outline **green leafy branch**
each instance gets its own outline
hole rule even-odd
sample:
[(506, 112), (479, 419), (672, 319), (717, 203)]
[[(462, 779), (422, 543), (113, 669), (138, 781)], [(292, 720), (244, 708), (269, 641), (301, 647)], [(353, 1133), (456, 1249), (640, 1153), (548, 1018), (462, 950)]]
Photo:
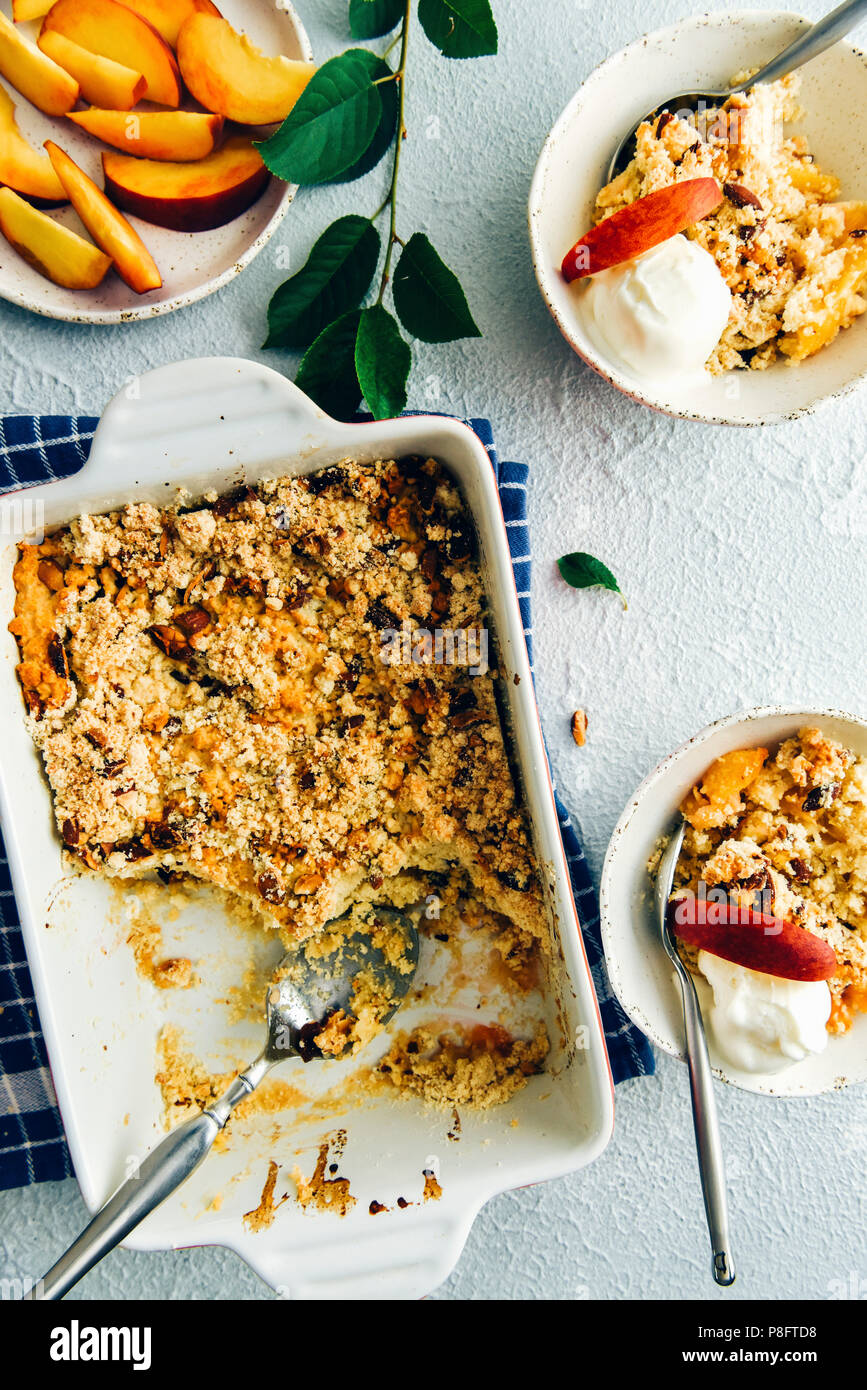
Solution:
[[(316, 242), (304, 267), (277, 289), (269, 306), (267, 347), (305, 352), (295, 380), (324, 410), (341, 419), (351, 419), (363, 399), (376, 419), (399, 414), (406, 404), (412, 350), (400, 330), (421, 341), (435, 344), (480, 335), (459, 282), (423, 233), (415, 232), (405, 241), (397, 231), (397, 195), (402, 146), (406, 137), (405, 102), (413, 0), (349, 0), (349, 23), (353, 39), (370, 40), (394, 34), (382, 57), (366, 48), (351, 48), (319, 67), (282, 127), (259, 147), (269, 170), (285, 181), (310, 186), (354, 180), (371, 171), (393, 146), (392, 172), (386, 196), (373, 215), (346, 214), (329, 225)], [(418, 0), (417, 16), (424, 33), (446, 58), (456, 59), (496, 54), (497, 31), (489, 0)], [(378, 288), (374, 302), (366, 303), (379, 271)], [(387, 216), (385, 248), (378, 224)], [(391, 67), (387, 58), (398, 49), (397, 67)], [(385, 307), (389, 289), (394, 313)]]

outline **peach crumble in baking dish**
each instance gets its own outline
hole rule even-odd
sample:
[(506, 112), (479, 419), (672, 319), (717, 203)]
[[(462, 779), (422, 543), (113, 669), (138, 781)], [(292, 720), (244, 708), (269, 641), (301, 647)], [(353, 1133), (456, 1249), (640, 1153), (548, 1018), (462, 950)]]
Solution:
[(764, 369), (780, 356), (795, 364), (818, 352), (867, 309), (867, 201), (840, 201), (838, 178), (817, 168), (803, 135), (785, 136), (783, 126), (801, 115), (797, 102), (800, 78), (795, 74), (771, 84), (760, 84), (745, 93), (733, 94), (721, 108), (700, 114), (664, 112), (638, 128), (634, 160), (597, 196), (596, 217), (598, 223), (638, 200), (677, 183), (713, 178), (723, 193), (717, 209), (686, 227), (686, 237), (711, 255), (733, 298), (728, 321), (706, 366), (716, 375), (736, 368)]
[[(687, 796), (681, 808), (688, 825), (676, 873), (674, 895), (722, 896), (768, 925), (771, 947), (784, 924), (808, 934), (813, 955), (830, 948), (836, 961), (825, 974), (829, 998), (822, 1021), (830, 1035), (847, 1031), (858, 1011), (867, 1011), (867, 762), (815, 728), (804, 728), (772, 753), (763, 748), (738, 749), (720, 757)], [(692, 971), (704, 971), (700, 953), (681, 940), (677, 945)], [(802, 984), (794, 972), (788, 972), (787, 979)], [(817, 980), (817, 975), (806, 973), (803, 980)]]
[[(138, 502), (106, 515), (83, 515), (36, 545), (23, 545), (14, 572), (19, 670), (32, 736), (42, 755), (65, 852), (84, 870), (121, 879), (160, 876), (216, 886), (280, 936), (286, 948), (315, 936), (356, 901), (416, 908), (421, 931), (447, 941), (449, 915), (483, 922), (513, 988), (530, 991), (549, 946), (541, 883), (498, 712), (496, 657), (487, 651), (486, 605), (471, 519), (448, 472), (432, 458), (361, 463), (349, 459), (307, 477), (287, 476), (198, 501), (184, 495), (171, 507)], [(514, 1036), (482, 1010), (473, 1029), (446, 1018), (420, 1036), (395, 1038), (392, 1060), (381, 1063), (380, 1080), (434, 1102), (488, 1105), (508, 1098), (544, 1061), (549, 1042), (541, 1020), (529, 1039)]]

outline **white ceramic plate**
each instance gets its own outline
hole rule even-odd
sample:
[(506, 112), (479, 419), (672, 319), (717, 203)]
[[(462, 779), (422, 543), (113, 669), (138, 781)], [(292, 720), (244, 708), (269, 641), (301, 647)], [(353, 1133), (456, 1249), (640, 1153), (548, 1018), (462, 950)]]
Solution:
[[(652, 881), (646, 866), (660, 839), (671, 831), (683, 796), (713, 761), (725, 752), (748, 746), (774, 747), (804, 727), (819, 727), (861, 756), (867, 756), (867, 720), (838, 711), (767, 707), (736, 714), (708, 726), (667, 758), (641, 783), (616, 826), (606, 855), (601, 884), (602, 935), (612, 986), (630, 1017), (659, 1047), (683, 1060), (683, 1026), (679, 987), (659, 940), (653, 907)], [(846, 1035), (830, 1038), (825, 1051), (773, 1076), (755, 1076), (735, 1070), (716, 1055), (709, 1035), (711, 1058), (716, 1076), (745, 1090), (781, 1096), (811, 1095), (867, 1079), (867, 1015), (859, 1015)], [(710, 1000), (710, 991), (700, 995), (703, 1005)]]
[[(595, 1159), (606, 1145), (613, 1122), (613, 1092), (596, 999), (576, 919), (533, 690), (503, 518), (489, 458), (474, 433), (454, 419), (421, 416), (352, 426), (330, 420), (289, 381), (266, 367), (232, 359), (208, 359), (172, 365), (146, 375), (109, 405), (82, 473), (12, 497), (23, 510), (11, 523), (28, 532), (26, 504), (44, 506), (47, 529), (85, 510), (102, 511), (135, 499), (163, 502), (182, 484), (195, 495), (282, 472), (308, 473), (347, 456), (370, 460), (423, 452), (441, 458), (457, 479), (477, 524), (483, 575), (506, 679), (503, 688), (513, 751), (521, 774), (558, 948), (543, 1002), (553, 1047), (549, 1067), (506, 1105), (481, 1114), (464, 1113), (458, 1137), (451, 1116), (398, 1098), (356, 1099), (349, 1090), (318, 1115), (296, 1116), (292, 1107), (237, 1127), (229, 1151), (215, 1153), (126, 1243), (141, 1250), (216, 1243), (236, 1250), (263, 1278), (292, 1297), (411, 1298), (427, 1294), (450, 1273), (482, 1202), (505, 1189), (563, 1175)], [(155, 913), (171, 951), (191, 952), (205, 987), (186, 991), (158, 990), (137, 974), (109, 883), (94, 875), (73, 874), (62, 860), (47, 783), (24, 722), (15, 644), (6, 627), (12, 612), (15, 540), (6, 527), (0, 548), (0, 805), (16, 896), (51, 1066), (75, 1168), (86, 1202), (95, 1209), (162, 1133), (162, 1105), (154, 1080), (157, 1033), (166, 1021), (183, 1028), (194, 1052), (217, 1070), (245, 1064), (258, 1052), (262, 1030), (245, 1023), (230, 1028), (226, 1009), (211, 1006), (243, 977), (243, 941), (207, 899), (175, 922), (169, 896)], [(285, 1203), (271, 1228), (251, 1234), (241, 1218), (257, 1206), (271, 1157), (280, 1164), (278, 1195), (294, 1189), (287, 1173), (296, 1162), (309, 1177), (323, 1137), (343, 1130), (341, 1166), (358, 1204), (345, 1218)], [(289, 1060), (276, 1075), (310, 1094), (351, 1079), (354, 1069), (375, 1059), (366, 1057), (309, 1067)], [(423, 1168), (439, 1168), (442, 1200), (423, 1202)], [(478, 1021), (478, 985), (468, 980), (467, 1018)], [(390, 1209), (373, 1217), (368, 1212), (374, 1199)], [(376, 1055), (389, 1045), (381, 1038), (370, 1045)], [(402, 1012), (401, 1027), (420, 1021)]]
[[(581, 283), (569, 287), (559, 272), (564, 253), (591, 226), (595, 195), (604, 183), (610, 158), (626, 131), (665, 98), (684, 91), (722, 89), (737, 71), (762, 65), (789, 44), (809, 23), (788, 13), (745, 10), (698, 16), (648, 35), (613, 56), (593, 72), (563, 112), (545, 143), (533, 178), (529, 204), (529, 226), (535, 272), (543, 296), (561, 332), (576, 352), (610, 383), (634, 399), (670, 414), (711, 423), (748, 424), (772, 423), (804, 414), (851, 389), (867, 375), (867, 314), (826, 349), (796, 368), (779, 362), (764, 372), (733, 372), (702, 385), (650, 385), (608, 359), (587, 334), (580, 312)], [(843, 198), (867, 198), (867, 57), (843, 41), (802, 69), (804, 118), (797, 128), (807, 135), (818, 164), (839, 175)]]
[[(44, 316), (78, 323), (125, 323), (169, 313), (212, 294), (241, 272), (271, 238), (292, 203), (297, 188), (273, 178), (258, 201), (236, 220), (209, 232), (182, 233), (130, 218), (156, 260), (164, 281), (161, 289), (142, 295), (135, 294), (112, 270), (96, 290), (74, 292), (56, 286), (29, 266), (0, 235), (0, 297)], [(247, 33), (265, 53), (312, 60), (312, 52), (307, 35), (289, 0), (226, 0), (218, 8), (235, 27)], [(102, 188), (101, 153), (107, 147), (63, 118), (52, 118), (39, 111), (2, 79), (16, 105), (16, 118), (22, 133), (39, 149), (47, 138), (55, 139)], [(76, 214), (69, 206), (49, 211), (50, 216), (87, 236)], [(27, 37), (35, 41), (40, 22), (18, 26)], [(7, 16), (11, 14), (11, 0), (0, 0), (0, 7)]]

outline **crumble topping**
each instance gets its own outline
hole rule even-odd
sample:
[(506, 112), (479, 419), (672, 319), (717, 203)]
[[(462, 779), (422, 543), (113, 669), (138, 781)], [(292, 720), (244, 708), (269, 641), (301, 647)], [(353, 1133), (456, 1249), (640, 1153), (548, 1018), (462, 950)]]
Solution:
[[(720, 757), (688, 795), (681, 808), (688, 824), (675, 878), (675, 893), (686, 888), (697, 894), (700, 881), (709, 888), (722, 887), (736, 900), (799, 925), (829, 943), (837, 956), (837, 973), (828, 981), (833, 1003), (828, 1031), (839, 1034), (850, 1026), (855, 1012), (867, 1010), (867, 762), (816, 728), (804, 728), (769, 755), (767, 748), (738, 750)], [(678, 939), (678, 947), (689, 967), (696, 971), (696, 951)]]
[(867, 201), (839, 201), (839, 179), (817, 168), (803, 135), (784, 136), (784, 123), (799, 119), (800, 74), (795, 73), (772, 84), (761, 84), (729, 98), (719, 109), (688, 118), (668, 112), (638, 127), (634, 160), (596, 197), (597, 222), (641, 197), (677, 182), (708, 177), (716, 179), (726, 195), (717, 211), (689, 227), (687, 235), (712, 255), (734, 298), (731, 318), (707, 367), (716, 374), (739, 368), (764, 369), (780, 356), (797, 363), (824, 347), (867, 308)]
[[(499, 719), (496, 656), (481, 660), (488, 615), (470, 519), (449, 473), (432, 458), (359, 463), (349, 459), (308, 477), (282, 477), (199, 500), (183, 494), (169, 507), (138, 503), (104, 515), (82, 516), (38, 545), (23, 545), (14, 571), (19, 670), (32, 736), (42, 754), (65, 850), (82, 869), (121, 879), (153, 875), (208, 883), (226, 892), (293, 947), (320, 935), (316, 949), (329, 947), (324, 928), (354, 903), (420, 904), (431, 895), (472, 908), (494, 929), (502, 971), (518, 988), (535, 986), (535, 959), (549, 947), (541, 886)], [(440, 1103), (433, 1075), (438, 1069), (468, 1104), (505, 1099), (542, 1065), (548, 1041), (540, 1027), (531, 1043), (515, 1039), (497, 1049), (452, 1043), (421, 1059), (426, 1079), (415, 1093)], [(186, 1056), (171, 1025), (161, 1034), (158, 1082), (172, 1116), (218, 1096), (225, 1081)], [(355, 982), (350, 1015), (327, 1019), (317, 1043), (332, 1056), (367, 1043), (378, 1030), (382, 1003), (364, 971)], [(192, 964), (179, 958), (154, 965), (158, 947), (145, 933), (132, 942), (155, 983), (184, 986), (194, 983)]]

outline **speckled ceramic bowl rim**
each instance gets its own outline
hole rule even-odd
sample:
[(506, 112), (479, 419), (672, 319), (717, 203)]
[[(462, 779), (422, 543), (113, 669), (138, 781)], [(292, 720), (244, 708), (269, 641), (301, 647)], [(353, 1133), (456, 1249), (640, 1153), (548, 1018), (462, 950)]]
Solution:
[[(124, 308), (95, 310), (70, 313), (49, 305), (33, 302), (26, 292), (9, 292), (2, 295), (6, 302), (46, 318), (79, 324), (116, 325), (157, 318), (189, 306), (215, 293), (229, 283), (251, 263), (272, 238), (285, 217), (298, 189), (298, 185), (286, 185), (281, 199), (269, 221), (257, 237), (233, 263), (218, 275), (210, 277), (194, 289), (185, 291), (161, 303)], [(276, 0), (276, 8), (287, 16), (294, 27), (302, 58), (307, 61), (313, 61), (313, 51), (306, 31), (291, 0)]]
[[(770, 718), (795, 718), (820, 727), (825, 720), (840, 720), (867, 730), (867, 719), (848, 711), (832, 708), (785, 705), (755, 706), (713, 721), (681, 744), (646, 775), (633, 794), (615, 826), (606, 852), (600, 883), (600, 926), (609, 979), (612, 987), (626, 1012), (657, 1047), (680, 1060), (685, 1060), (682, 1048), (672, 1046), (670, 1039), (662, 1037), (642, 1012), (634, 1012), (623, 988), (618, 952), (615, 948), (611, 909), (611, 881), (616, 872), (620, 842), (639, 809), (666, 779), (687, 752), (703, 744), (718, 732), (738, 727), (747, 728), (758, 720)], [(678, 810), (678, 803), (660, 798), (659, 837), (670, 831)], [(715, 1065), (713, 1074), (720, 1080), (741, 1090), (740, 1083)], [(840, 1089), (849, 1083), (846, 1078), (839, 1077), (821, 1091)], [(778, 1095), (771, 1089), (760, 1089), (750, 1093), (774, 1097)], [(790, 1093), (783, 1093), (781, 1098), (794, 1099)], [(817, 1090), (805, 1094), (822, 1093)]]
[[(659, 414), (705, 424), (738, 426), (747, 428), (795, 420), (815, 413), (829, 404), (843, 399), (867, 379), (867, 365), (853, 378), (835, 391), (792, 411), (771, 412), (754, 421), (735, 420), (723, 415), (713, 416), (703, 413), (669, 409), (638, 391), (609, 364), (578, 346), (568, 323), (559, 311), (548, 289), (548, 276), (559, 274), (558, 267), (548, 267), (539, 242), (537, 225), (543, 215), (542, 186), (548, 154), (584, 103), (586, 87), (604, 70), (613, 69), (650, 41), (661, 41), (675, 36), (698, 20), (709, 20), (722, 25), (736, 26), (748, 17), (799, 19), (805, 27), (814, 22), (788, 11), (739, 10), (732, 12), (702, 12), (641, 36), (607, 58), (589, 74), (559, 116), (546, 139), (535, 167), (530, 189), (528, 208), (528, 223), (533, 267), (539, 290), (561, 334), (580, 358), (610, 385), (635, 402), (647, 406)], [(848, 48), (867, 64), (867, 52), (849, 43)]]

